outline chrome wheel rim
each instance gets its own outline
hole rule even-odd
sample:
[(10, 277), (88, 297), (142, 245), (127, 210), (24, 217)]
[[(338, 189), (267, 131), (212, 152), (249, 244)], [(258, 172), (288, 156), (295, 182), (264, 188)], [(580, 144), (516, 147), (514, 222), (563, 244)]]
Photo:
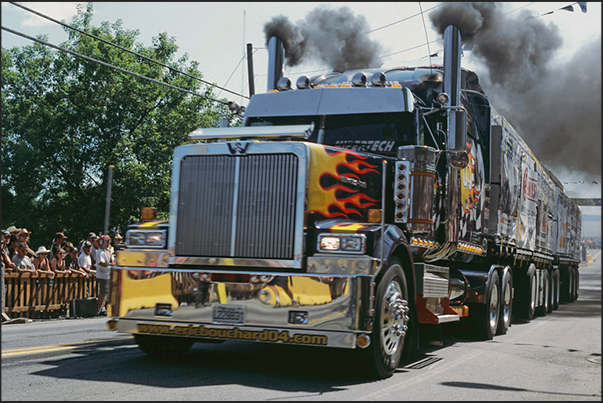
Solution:
[(494, 331), (496, 328), (498, 320), (498, 310), (499, 306), (498, 301), (498, 286), (495, 284), (493, 284), (490, 298), (489, 313), (489, 321), (491, 329)]
[(510, 318), (511, 296), (511, 288), (508, 283), (504, 290), (503, 303), (503, 319), (506, 324), (510, 323)]
[(401, 341), (405, 335), (408, 328), (407, 325), (409, 319), (408, 314), (409, 310), (407, 301), (403, 299), (400, 285), (395, 281), (391, 281), (388, 285), (384, 294), (382, 308), (383, 306), (381, 325), (382, 346), (385, 353), (392, 356), (400, 347)]

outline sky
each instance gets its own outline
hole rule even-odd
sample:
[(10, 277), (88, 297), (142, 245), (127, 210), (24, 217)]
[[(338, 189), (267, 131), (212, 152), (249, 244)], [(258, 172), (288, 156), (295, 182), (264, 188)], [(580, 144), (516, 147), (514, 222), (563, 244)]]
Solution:
[[(113, 23), (120, 19), (125, 30), (139, 30), (138, 41), (147, 46), (151, 46), (153, 38), (164, 32), (175, 39), (179, 49), (178, 56), (188, 54), (190, 60), (197, 61), (204, 80), (249, 97), (246, 52), (247, 43), (252, 43), (256, 93), (266, 92), (267, 53), (264, 26), (277, 16), (285, 16), (293, 25), (319, 23), (311, 13), (319, 7), (337, 11), (347, 6), (351, 11), (350, 21), (357, 22), (365, 32), (367, 50), (375, 52), (380, 58), (381, 67), (414, 66), (442, 63), (442, 38), (429, 17), (443, 7), (437, 2), (347, 2), (343, 3), (289, 2), (274, 3), (262, 2), (94, 2), (93, 26), (105, 21)], [(597, 39), (600, 48), (601, 28), (601, 3), (587, 2), (587, 12), (583, 13), (576, 2), (510, 2), (497, 5), (505, 17), (537, 18), (548, 29), (537, 42), (544, 47), (551, 32), (559, 37), (559, 44), (548, 56), (550, 66), (571, 66), (572, 58), (581, 58), (580, 50)], [(67, 34), (62, 26), (3, 1), (1, 11), (2, 26), (33, 36), (43, 34), (48, 36), (48, 42), (58, 45), (67, 40)], [(553, 171), (572, 197), (601, 198), (601, 185), (600, 166), (593, 174), (554, 166)], [(487, 95), (500, 113), (508, 99), (504, 95), (505, 86), (492, 85), (487, 73), (487, 66), (475, 50), (463, 52), (462, 66), (477, 72), (483, 85), (492, 89)], [(24, 6), (70, 25), (78, 4), (84, 7), (86, 3), (66, 2), (20, 2)], [(293, 67), (285, 66), (285, 74), (293, 82), (303, 74), (312, 75), (332, 70), (324, 63), (307, 60)], [(587, 233), (595, 232), (600, 234), (601, 207), (581, 207), (583, 215), (595, 215), (595, 219), (586, 218), (583, 224), (589, 227)], [(1, 30), (2, 48), (32, 45), (31, 41)], [(216, 90), (214, 95), (246, 105), (249, 99)], [(574, 12), (565, 11), (560, 8), (573, 4)], [(601, 165), (599, 137), (598, 153), (595, 164)], [(514, 28), (509, 25), (509, 30), (521, 31), (522, 27)], [(427, 40), (435, 42), (426, 46)]]

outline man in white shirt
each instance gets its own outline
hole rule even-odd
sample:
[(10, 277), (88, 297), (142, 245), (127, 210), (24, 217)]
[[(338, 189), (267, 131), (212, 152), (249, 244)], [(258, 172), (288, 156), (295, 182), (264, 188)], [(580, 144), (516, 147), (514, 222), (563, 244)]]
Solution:
[(78, 262), (80, 267), (89, 274), (96, 274), (96, 271), (92, 269), (91, 250), (92, 246), (90, 242), (86, 241), (83, 244), (81, 249), (82, 251), (78, 258)]
[(96, 273), (97, 280), (99, 284), (98, 307), (98, 315), (106, 315), (106, 310), (104, 307), (105, 299), (109, 291), (111, 268), (114, 263), (112, 255), (107, 249), (110, 245), (111, 239), (108, 235), (101, 235), (99, 242), (101, 249), (97, 252)]

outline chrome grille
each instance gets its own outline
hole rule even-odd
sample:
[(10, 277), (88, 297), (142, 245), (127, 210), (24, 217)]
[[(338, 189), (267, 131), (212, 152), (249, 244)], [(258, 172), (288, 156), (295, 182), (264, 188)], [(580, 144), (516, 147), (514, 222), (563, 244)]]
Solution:
[(252, 154), (241, 156), (214, 155), (186, 156), (181, 162), (177, 217), (176, 256), (275, 259), (292, 259), (295, 223), (295, 206), (297, 183), (298, 157), (292, 154)]

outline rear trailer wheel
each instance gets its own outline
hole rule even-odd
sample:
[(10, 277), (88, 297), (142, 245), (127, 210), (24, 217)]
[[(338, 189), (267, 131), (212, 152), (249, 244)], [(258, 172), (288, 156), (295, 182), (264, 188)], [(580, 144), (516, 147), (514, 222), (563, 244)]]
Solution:
[(577, 300), (578, 300), (579, 292), (579, 270), (576, 266), (576, 268), (574, 268), (574, 301)]
[(500, 310), (498, 326), (495, 334), (506, 334), (508, 330), (511, 325), (512, 317), (512, 308), (513, 288), (512, 275), (510, 270), (506, 270), (503, 275), (501, 289), (501, 293)]
[(561, 289), (560, 288), (561, 285), (560, 280), (560, 273), (558, 269), (554, 270), (552, 275), (553, 293), (553, 297), (552, 304), (553, 310), (557, 310), (559, 308), (560, 302)]
[(542, 273), (542, 305), (537, 308), (537, 316), (546, 316), (549, 309), (550, 288), (550, 284), (548, 271), (544, 270)]
[(406, 279), (400, 261), (396, 258), (392, 258), (389, 263), (388, 268), (379, 282), (377, 289), (375, 301), (375, 317), (373, 329), (371, 336), (372, 341), (368, 348), (359, 352), (367, 373), (370, 377), (382, 379), (390, 377), (398, 366), (400, 362), (408, 332), (409, 316), (408, 295)]
[(534, 268), (530, 268), (525, 275), (521, 276), (515, 297), (515, 303), (516, 311), (522, 320), (530, 321), (534, 318), (536, 307), (537, 287), (538, 285), (536, 281)]
[(178, 358), (178, 356), (186, 353), (191, 348), (195, 341), (193, 340), (180, 337), (164, 336), (159, 336), (140, 334), (134, 334), (135, 340), (141, 350), (150, 355), (162, 358)]
[(574, 289), (575, 291), (575, 272), (573, 268), (569, 268), (568, 270), (569, 274), (569, 281), (568, 298), (568, 302), (573, 302), (575, 298)]
[(553, 271), (550, 271), (549, 274), (548, 285), (549, 289), (549, 293), (548, 297), (547, 302), (548, 303), (546, 312), (548, 313), (552, 313), (554, 304), (553, 303), (555, 290), (554, 289), (554, 276)]

